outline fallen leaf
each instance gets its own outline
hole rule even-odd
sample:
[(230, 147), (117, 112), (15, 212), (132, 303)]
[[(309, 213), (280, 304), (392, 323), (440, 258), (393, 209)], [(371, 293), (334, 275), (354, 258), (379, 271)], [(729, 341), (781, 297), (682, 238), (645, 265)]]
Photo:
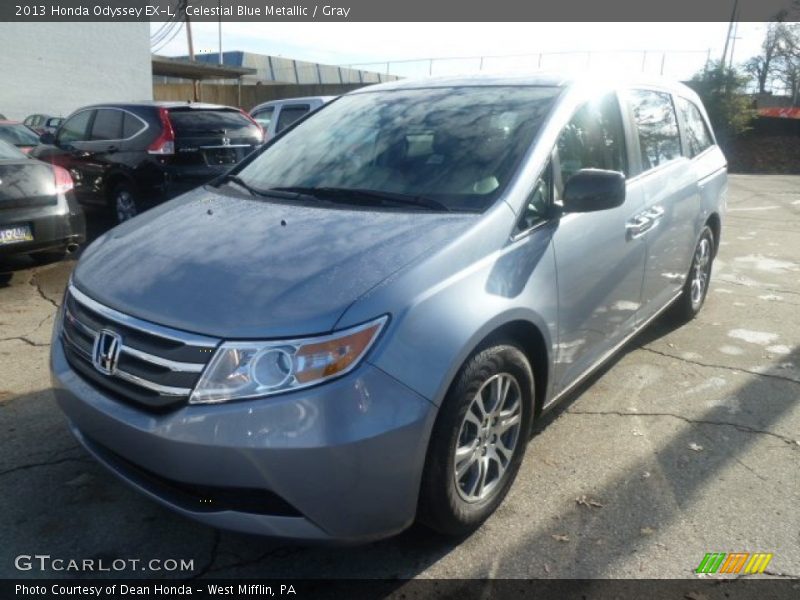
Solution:
[(584, 495), (576, 498), (576, 503), (583, 506), (592, 507), (602, 508), (604, 504), (602, 504), (596, 500), (587, 497)]
[(652, 535), (655, 531), (653, 528), (649, 527), (644, 527), (640, 529), (640, 533), (643, 535)]
[(689, 592), (683, 597), (687, 600), (708, 600), (708, 597), (704, 594), (697, 592)]
[(632, 432), (633, 436), (640, 437), (644, 435), (643, 433), (642, 433), (638, 430), (633, 430)]
[(646, 471), (642, 473), (642, 478), (645, 479), (649, 478), (651, 475), (651, 473), (647, 471)]
[(544, 565), (544, 571), (549, 574), (551, 571), (549, 566), (546, 562)]
[(688, 446), (690, 449), (696, 452), (702, 452), (704, 448), (700, 445), (694, 442), (691, 442)]
[(568, 542), (570, 539), (568, 535), (564, 534), (552, 534), (551, 536), (554, 540), (562, 542)]

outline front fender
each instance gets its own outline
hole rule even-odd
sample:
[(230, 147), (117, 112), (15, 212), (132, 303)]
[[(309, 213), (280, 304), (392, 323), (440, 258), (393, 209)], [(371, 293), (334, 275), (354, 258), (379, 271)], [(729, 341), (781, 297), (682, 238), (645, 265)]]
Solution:
[(537, 327), (545, 342), (548, 372), (557, 333), (557, 292), (554, 256), (547, 227), (506, 246), (417, 294), (410, 303), (392, 313), (392, 319), (386, 332), (369, 357), (371, 363), (437, 405), (441, 404), (458, 370), (480, 343), (503, 326), (516, 321), (523, 321)]

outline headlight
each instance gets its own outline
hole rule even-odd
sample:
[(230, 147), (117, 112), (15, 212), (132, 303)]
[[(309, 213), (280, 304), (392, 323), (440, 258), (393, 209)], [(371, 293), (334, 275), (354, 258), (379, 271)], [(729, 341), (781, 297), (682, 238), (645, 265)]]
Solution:
[(384, 316), (368, 323), (322, 337), (282, 341), (256, 342), (228, 342), (221, 345), (206, 368), (190, 398), (190, 403), (218, 403), (236, 399), (261, 397), (311, 386), (344, 374), (356, 367), (377, 338), (388, 318)]

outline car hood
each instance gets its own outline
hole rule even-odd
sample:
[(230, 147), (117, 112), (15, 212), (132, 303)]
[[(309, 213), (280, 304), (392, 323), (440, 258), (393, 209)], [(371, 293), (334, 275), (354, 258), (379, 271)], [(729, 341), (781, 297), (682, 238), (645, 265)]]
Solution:
[(266, 338), (305, 335), (331, 331), (346, 308), (363, 294), (416, 259), (451, 240), (477, 220), (477, 215), (331, 208), (228, 196), (209, 188), (200, 188), (150, 211), (106, 233), (85, 251), (74, 273), (74, 284), (83, 292), (103, 304), (145, 320), (183, 330), (224, 338)]

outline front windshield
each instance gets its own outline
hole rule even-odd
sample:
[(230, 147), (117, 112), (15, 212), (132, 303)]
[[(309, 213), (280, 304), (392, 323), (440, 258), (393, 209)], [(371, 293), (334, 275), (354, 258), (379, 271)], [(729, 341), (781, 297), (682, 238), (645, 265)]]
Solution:
[(238, 174), (241, 181), (254, 189), (263, 190), (278, 188), (367, 190), (433, 200), (450, 210), (483, 211), (500, 195), (509, 182), (559, 91), (555, 87), (479, 86), (367, 92), (344, 96), (318, 112), (276, 141)]

